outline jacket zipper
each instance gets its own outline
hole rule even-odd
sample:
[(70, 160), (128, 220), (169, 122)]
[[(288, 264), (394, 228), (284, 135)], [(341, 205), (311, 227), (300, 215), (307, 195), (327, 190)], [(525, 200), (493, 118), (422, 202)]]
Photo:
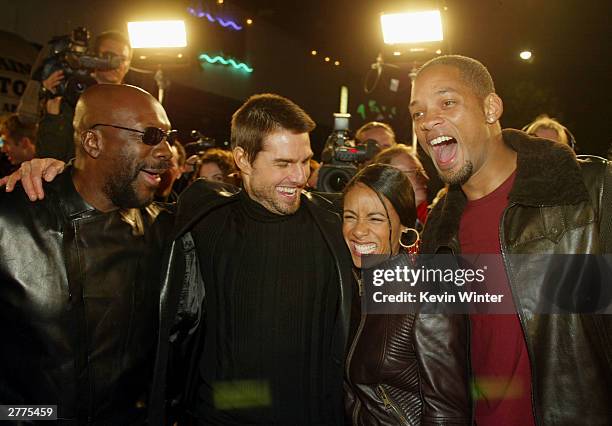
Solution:
[[(521, 310), (519, 301), (514, 292), (510, 275), (508, 272), (508, 268), (507, 255), (505, 250), (504, 239), (505, 238), (503, 226), (507, 211), (511, 208), (518, 204), (516, 203), (512, 203), (504, 210), (499, 227), (499, 239), (501, 252), (504, 263), (504, 268), (514, 303), (516, 307), (517, 313), (521, 327), (523, 337), (528, 353), (528, 357), (530, 361), (530, 373), (532, 385), (530, 387), (530, 395), (532, 403), (532, 411), (534, 419), (534, 423), (539, 426), (540, 422), (536, 412), (536, 403), (533, 389), (535, 388), (536, 380), (533, 369), (533, 354), (526, 337), (525, 330), (526, 326), (524, 317)], [(537, 206), (541, 208), (545, 206)]]
[(402, 425), (410, 425), (395, 403), (388, 395), (384, 389), (383, 385), (377, 385), (377, 389), (382, 400), (386, 410), (390, 410), (393, 411), (400, 421)]
[[(346, 375), (349, 385), (353, 385), (350, 379), (350, 366), (352, 358), (361, 334), (365, 325), (366, 315), (362, 314), (360, 320), (355, 336), (351, 344), (347, 358), (346, 363)], [(360, 400), (356, 395), (355, 402), (356, 400), (355, 406), (353, 410), (352, 417), (352, 424), (357, 425), (356, 420), (359, 409), (361, 404)]]

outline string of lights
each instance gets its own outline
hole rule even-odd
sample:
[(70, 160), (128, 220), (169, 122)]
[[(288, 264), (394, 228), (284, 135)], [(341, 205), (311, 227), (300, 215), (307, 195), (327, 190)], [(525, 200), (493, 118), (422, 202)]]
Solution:
[(216, 22), (223, 27), (233, 29), (239, 31), (243, 29), (243, 27), (239, 25), (235, 22), (231, 20), (225, 20), (219, 17), (216, 17), (209, 13), (204, 11), (200, 8), (196, 9), (192, 7), (188, 7), (186, 11), (192, 15), (199, 18), (206, 18), (209, 22), (214, 23)]
[(235, 61), (234, 59), (227, 59), (219, 55), (212, 57), (205, 53), (199, 55), (200, 61), (204, 60), (208, 63), (215, 64), (219, 63), (225, 65), (229, 65), (238, 70), (242, 70), (248, 73), (253, 73), (253, 68), (244, 63)]

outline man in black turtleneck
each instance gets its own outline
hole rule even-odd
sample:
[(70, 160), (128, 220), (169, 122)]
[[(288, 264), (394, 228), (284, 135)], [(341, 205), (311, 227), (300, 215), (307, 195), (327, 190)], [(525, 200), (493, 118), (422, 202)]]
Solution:
[[(161, 310), (161, 333), (154, 387), (158, 396), (165, 386), (168, 339), (173, 342), (170, 352), (171, 366), (167, 377), (178, 383), (182, 395), (181, 410), (186, 411), (194, 424), (242, 425), (247, 424), (342, 425), (342, 380), (350, 298), (351, 262), (340, 232), (340, 219), (329, 200), (302, 191), (310, 174), (309, 161), (312, 156), (308, 134), (316, 125), (303, 110), (288, 99), (275, 95), (265, 94), (251, 97), (232, 117), (232, 149), (244, 183), (242, 190), (200, 180), (186, 190), (179, 203), (175, 236), (166, 270), (164, 284), (170, 302)], [(153, 400), (151, 416), (153, 423), (164, 416), (156, 409), (163, 404)]]

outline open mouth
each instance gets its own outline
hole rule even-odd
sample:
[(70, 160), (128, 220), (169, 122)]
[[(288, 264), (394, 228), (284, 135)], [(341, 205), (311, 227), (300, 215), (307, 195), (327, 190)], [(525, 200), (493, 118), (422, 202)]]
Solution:
[(368, 243), (362, 244), (354, 242), (353, 243), (353, 252), (359, 256), (365, 255), (368, 254), (372, 254), (376, 251), (377, 247), (377, 244), (373, 243)]
[(435, 159), (437, 164), (440, 168), (444, 168), (452, 163), (456, 156), (458, 144), (456, 139), (450, 136), (442, 135), (444, 136), (439, 136), (428, 142), (433, 150)]
[(161, 181), (161, 176), (160, 176), (162, 172), (155, 170), (151, 170), (141, 169), (140, 171), (142, 172), (143, 176), (147, 182), (153, 185), (158, 185)]
[(299, 192), (297, 187), (277, 186), (276, 189), (279, 194), (285, 198), (290, 199), (294, 199), (298, 193)]

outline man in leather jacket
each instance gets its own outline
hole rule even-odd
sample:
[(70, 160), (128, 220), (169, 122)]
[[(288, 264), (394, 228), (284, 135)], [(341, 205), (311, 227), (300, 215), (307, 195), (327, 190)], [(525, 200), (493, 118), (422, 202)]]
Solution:
[[(166, 295), (161, 309), (160, 336), (150, 417), (152, 425), (162, 422), (164, 405), (176, 405), (189, 419), (187, 424), (305, 424), (343, 425), (343, 396), (342, 383), (351, 297), (351, 259), (342, 238), (340, 218), (331, 202), (322, 197), (302, 191), (308, 179), (311, 152), (309, 134), (315, 125), (304, 111), (288, 99), (272, 94), (252, 96), (232, 117), (232, 152), (243, 178), (242, 190), (219, 183), (199, 180), (184, 192), (179, 201), (173, 242), (164, 266), (162, 292)], [(179, 395), (173, 392), (173, 382), (177, 382)], [(170, 370), (165, 369), (169, 357), (171, 362)], [(169, 339), (173, 345), (169, 354)]]
[(107, 424), (140, 424), (144, 422), (143, 407), (151, 377), (152, 360), (157, 334), (156, 323), (159, 295), (157, 283), (163, 231), (162, 226), (169, 218), (161, 208), (151, 204), (161, 173), (168, 169), (171, 152), (166, 133), (170, 125), (163, 107), (149, 94), (133, 86), (97, 85), (84, 92), (77, 105), (75, 119), (76, 161), (52, 182), (44, 185), (45, 199), (32, 204), (21, 190), (10, 193), (0, 192), (0, 334), (4, 337), (0, 354), (0, 404), (56, 404), (59, 423), (72, 425)]
[[(597, 425), (612, 424), (612, 412), (609, 405), (612, 386), (612, 340), (610, 315), (601, 315), (597, 309), (552, 315), (540, 309), (546, 301), (545, 277), (554, 271), (529, 262), (518, 262), (519, 255), (599, 255), (609, 253), (612, 246), (610, 204), (612, 166), (605, 160), (593, 157), (578, 160), (568, 147), (551, 141), (530, 137), (519, 131), (501, 129), (499, 121), (503, 108), (488, 71), (479, 61), (459, 56), (443, 56), (428, 62), (419, 71), (413, 88), (410, 109), (419, 143), (432, 159), (441, 178), (450, 185), (448, 193), (432, 210), (424, 231), (422, 249), (426, 253), (497, 253), (506, 276), (502, 280), (513, 298), (516, 312), (510, 315), (471, 315), (471, 372), (474, 378), (475, 420), (478, 425)], [(558, 282), (558, 292), (575, 291), (578, 298), (610, 294), (602, 280), (587, 285), (587, 295), (575, 283)], [(602, 304), (609, 307), (609, 299)]]

